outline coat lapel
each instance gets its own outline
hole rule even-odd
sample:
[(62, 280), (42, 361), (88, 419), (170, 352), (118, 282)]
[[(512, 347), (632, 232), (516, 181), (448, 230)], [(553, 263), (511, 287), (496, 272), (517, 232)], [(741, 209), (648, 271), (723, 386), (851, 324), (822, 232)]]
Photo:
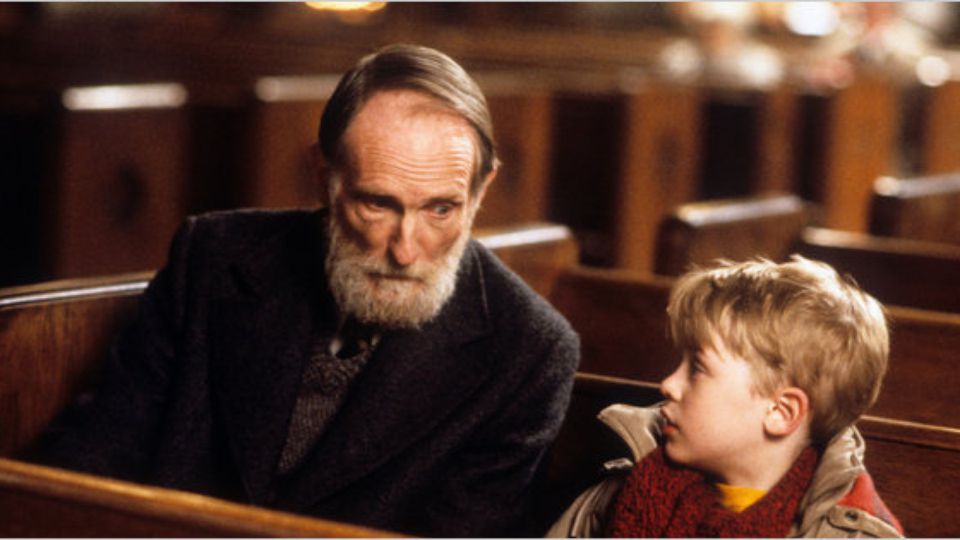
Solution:
[(465, 252), (455, 293), (436, 319), (418, 331), (402, 331), (385, 335), (369, 365), (353, 385), (343, 406), (291, 484), (283, 505), (294, 511), (305, 511), (317, 502), (376, 469), (433, 429), (491, 375), (492, 368), (472, 345), (491, 332), (482, 274), (475, 250), (473, 246)]
[(304, 368), (314, 337), (325, 321), (334, 324), (335, 316), (332, 300), (315, 284), (326, 282), (314, 251), (312, 255), (302, 254), (303, 247), (315, 246), (321, 251), (320, 234), (305, 230), (269, 239), (258, 246), (244, 264), (231, 266), (228, 293), (212, 302), (211, 325), (214, 340), (211, 355), (211, 384), (215, 389), (217, 411), (223, 418), (230, 447), (250, 501), (256, 504), (269, 504), (274, 495), (273, 481)]

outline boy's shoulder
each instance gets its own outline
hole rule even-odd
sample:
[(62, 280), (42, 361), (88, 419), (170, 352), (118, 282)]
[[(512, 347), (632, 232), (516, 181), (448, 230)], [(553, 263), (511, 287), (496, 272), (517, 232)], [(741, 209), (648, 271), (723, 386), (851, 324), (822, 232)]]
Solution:
[(602, 410), (598, 415), (598, 419), (617, 434), (631, 450), (633, 460), (637, 462), (656, 448), (661, 435), (660, 428), (662, 419), (659, 406), (642, 407), (620, 403), (615, 403)]
[(837, 502), (837, 508), (842, 510), (844, 521), (857, 523), (861, 518), (859, 511), (880, 519), (886, 524), (895, 528), (898, 532), (903, 533), (903, 528), (899, 521), (890, 510), (879, 495), (874, 485), (872, 478), (868, 472), (864, 470), (857, 477), (850, 491)]

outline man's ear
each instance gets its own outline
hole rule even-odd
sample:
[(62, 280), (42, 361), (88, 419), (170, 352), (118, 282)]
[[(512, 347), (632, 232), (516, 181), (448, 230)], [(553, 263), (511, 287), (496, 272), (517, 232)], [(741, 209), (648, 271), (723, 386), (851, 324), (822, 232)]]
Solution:
[(769, 435), (777, 437), (784, 437), (793, 433), (804, 425), (809, 415), (809, 399), (804, 391), (795, 387), (780, 388), (771, 399), (771, 403), (764, 419), (764, 429)]
[(331, 203), (330, 199), (329, 184), (331, 176), (333, 172), (332, 168), (324, 157), (321, 149), (318, 143), (314, 143), (310, 148), (310, 172), (316, 181), (318, 198), (322, 206), (329, 207)]

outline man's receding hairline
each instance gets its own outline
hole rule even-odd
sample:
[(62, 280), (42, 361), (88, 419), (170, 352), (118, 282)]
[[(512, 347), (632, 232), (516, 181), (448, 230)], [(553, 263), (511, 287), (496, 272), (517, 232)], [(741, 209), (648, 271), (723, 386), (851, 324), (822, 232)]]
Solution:
[[(480, 166), (482, 147), (482, 143), (479, 139), (479, 135), (470, 119), (441, 98), (423, 90), (403, 87), (379, 89), (362, 102), (360, 106), (352, 116), (343, 131), (340, 141), (342, 166), (347, 166), (350, 134), (356, 124), (357, 120), (372, 101), (386, 93), (407, 93), (418, 96), (423, 99), (415, 100), (396, 110), (405, 112), (405, 117), (430, 116), (440, 116), (449, 118), (459, 121), (466, 130), (473, 147), (473, 162), (472, 167), (475, 169)], [(472, 192), (472, 181), (470, 189)]]

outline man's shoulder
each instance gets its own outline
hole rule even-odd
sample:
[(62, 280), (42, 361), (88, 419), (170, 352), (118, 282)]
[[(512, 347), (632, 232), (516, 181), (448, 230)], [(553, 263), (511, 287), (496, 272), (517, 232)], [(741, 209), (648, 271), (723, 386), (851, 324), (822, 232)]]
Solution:
[(192, 216), (188, 219), (194, 228), (201, 228), (209, 234), (216, 236), (228, 236), (241, 240), (248, 238), (258, 238), (287, 231), (293, 228), (308, 226), (317, 222), (318, 216), (325, 210), (307, 209), (275, 209), (244, 208), (238, 209), (212, 211)]
[(494, 254), (475, 239), (471, 244), (468, 254), (476, 259), (481, 268), (483, 283), (491, 316), (506, 324), (515, 324), (517, 329), (523, 329), (530, 333), (542, 335), (551, 339), (565, 337), (575, 340), (576, 334), (566, 319), (545, 299), (537, 293), (519, 276), (509, 268)]
[(235, 209), (209, 212), (189, 217), (181, 228), (180, 236), (189, 236), (190, 243), (201, 248), (208, 257), (248, 257), (263, 252), (301, 248), (306, 243), (316, 243), (320, 231), (319, 220), (326, 210), (296, 209)]

